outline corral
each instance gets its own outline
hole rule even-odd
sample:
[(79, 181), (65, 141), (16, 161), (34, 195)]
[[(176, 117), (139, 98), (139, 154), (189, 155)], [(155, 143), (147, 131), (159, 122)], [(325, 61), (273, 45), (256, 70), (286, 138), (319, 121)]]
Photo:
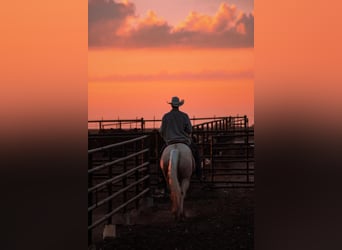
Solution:
[[(193, 177), (185, 204), (187, 218), (184, 222), (176, 223), (170, 212), (170, 201), (163, 188), (164, 183), (158, 166), (158, 162), (162, 141), (156, 129), (144, 129), (145, 121), (139, 129), (108, 129), (89, 135), (88, 198), (88, 245), (95, 249), (229, 249), (253, 249), (253, 221), (254, 201), (253, 197), (254, 177), (254, 129), (248, 126), (248, 121), (246, 117), (226, 117), (217, 119), (194, 126), (194, 135), (200, 148), (206, 181), (201, 184)], [(105, 224), (115, 226), (115, 232), (109, 231), (116, 238), (102, 240)]]

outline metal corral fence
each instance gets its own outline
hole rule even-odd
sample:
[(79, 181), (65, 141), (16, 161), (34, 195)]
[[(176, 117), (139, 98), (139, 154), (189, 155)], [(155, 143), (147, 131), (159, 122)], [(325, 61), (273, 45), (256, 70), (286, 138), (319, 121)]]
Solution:
[[(196, 122), (201, 121), (203, 122), (193, 126), (193, 138), (196, 142), (199, 148), (202, 159), (203, 172), (206, 176), (206, 182), (211, 184), (216, 187), (254, 187), (254, 127), (249, 127), (247, 116), (229, 116), (227, 117), (196, 118)], [(97, 147), (143, 135), (147, 135), (151, 136), (145, 141), (150, 145), (150, 164), (151, 184), (155, 187), (160, 181), (159, 161), (161, 148), (164, 143), (158, 132), (158, 129), (148, 129), (143, 125), (149, 122), (155, 124), (161, 120), (150, 120), (138, 119), (136, 120), (122, 120), (118, 121), (112, 120), (95, 122), (103, 122), (103, 128), (95, 133), (89, 133), (89, 141), (90, 147)], [(130, 129), (113, 129), (110, 125), (133, 121), (140, 124), (138, 128)]]
[(209, 183), (212, 188), (240, 187), (254, 187), (254, 128), (246, 128), (244, 129), (229, 131), (214, 131), (203, 133), (198, 133), (196, 138), (199, 138), (199, 147), (201, 151), (202, 159), (203, 172), (206, 178), (206, 182)]
[(230, 116), (228, 117), (221, 117), (218, 119), (213, 119), (206, 122), (203, 122), (199, 124), (195, 125), (193, 125), (193, 130), (194, 132), (205, 131), (229, 131), (237, 129), (246, 128), (248, 127), (248, 117), (246, 116), (238, 116), (232, 117), (234, 116)]
[[(153, 197), (164, 184), (164, 180), (159, 166), (159, 162), (163, 141), (157, 129), (115, 129), (109, 128), (93, 133), (89, 133), (88, 140), (89, 149), (88, 182), (88, 240), (92, 241), (92, 232), (101, 225), (112, 224), (113, 217), (118, 213), (123, 214), (138, 207), (142, 197)], [(236, 187), (237, 188), (254, 188), (254, 128), (248, 126), (248, 119), (245, 115), (241, 117), (224, 117), (220, 119), (216, 118), (193, 126), (193, 138), (197, 143), (202, 160), (203, 172), (206, 178), (204, 184), (212, 188)], [(198, 182), (195, 177), (192, 181)]]
[(149, 148), (146, 142), (148, 135), (144, 135), (135, 138), (101, 147), (88, 150), (88, 242), (89, 246), (93, 240), (93, 231), (101, 225), (112, 224), (112, 219), (115, 214), (119, 212), (125, 213), (127, 211), (138, 208), (142, 197), (146, 196), (150, 192), (149, 155)]
[[(161, 119), (150, 119), (139, 118), (135, 119), (121, 119), (99, 120), (88, 120), (88, 127), (89, 133), (116, 132), (126, 130), (139, 131), (143, 131), (147, 129), (160, 129)], [(207, 128), (207, 129), (211, 128), (214, 129), (214, 126), (219, 126), (219, 124), (225, 124), (227, 128), (231, 128), (248, 127), (248, 120), (247, 116), (231, 116), (227, 117), (206, 117), (198, 118), (194, 117), (190, 119), (194, 128), (203, 129)]]
[(254, 187), (254, 128), (248, 126), (248, 120), (247, 116), (230, 117), (225, 117), (219, 120), (214, 120), (193, 126), (193, 138), (196, 142), (199, 148), (202, 159), (203, 172), (206, 178), (205, 182), (214, 188), (239, 187)]

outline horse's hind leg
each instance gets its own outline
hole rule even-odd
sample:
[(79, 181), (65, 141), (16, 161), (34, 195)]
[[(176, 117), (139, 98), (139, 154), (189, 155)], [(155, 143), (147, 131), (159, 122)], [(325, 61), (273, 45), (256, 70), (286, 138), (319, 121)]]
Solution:
[(190, 180), (188, 179), (183, 179), (182, 183), (181, 184), (181, 191), (180, 208), (180, 216), (183, 218), (185, 218), (184, 205), (184, 200), (186, 196), (186, 193), (188, 189), (190, 184)]

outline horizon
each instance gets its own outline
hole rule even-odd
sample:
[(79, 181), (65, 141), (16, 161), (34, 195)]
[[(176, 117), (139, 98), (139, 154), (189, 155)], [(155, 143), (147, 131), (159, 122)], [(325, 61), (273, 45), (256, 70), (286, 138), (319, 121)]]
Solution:
[[(254, 123), (254, 26), (253, 1), (242, 1), (240, 5), (235, 1), (203, 1), (197, 4), (193, 2), (183, 3), (183, 11), (165, 14), (165, 7), (157, 2), (152, 4), (143, 0), (135, 1), (111, 1), (99, 0), (88, 2), (89, 16), (88, 83), (88, 120), (115, 119), (134, 119), (139, 116), (147, 119), (160, 118), (171, 109), (167, 103), (174, 95), (186, 101), (180, 109), (191, 117), (205, 117), (246, 115), (251, 123)], [(169, 8), (179, 8), (170, 3)]]

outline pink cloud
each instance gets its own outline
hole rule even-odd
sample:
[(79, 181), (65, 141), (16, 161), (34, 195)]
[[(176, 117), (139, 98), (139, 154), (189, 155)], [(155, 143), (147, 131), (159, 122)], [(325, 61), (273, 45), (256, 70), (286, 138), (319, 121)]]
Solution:
[(230, 29), (234, 27), (237, 17), (238, 13), (236, 8), (234, 5), (230, 6), (226, 3), (222, 3), (219, 7), (218, 11), (214, 16), (210, 16), (202, 14), (195, 12), (190, 12), (186, 20), (175, 26), (173, 30), (174, 32), (181, 31), (185, 31), (208, 32), (223, 32)]
[(184, 21), (173, 27), (168, 24), (167, 21), (160, 17), (153, 11), (149, 11), (144, 17), (140, 17), (135, 14), (135, 8), (134, 4), (127, 1), (118, 3), (120, 2), (101, 0), (93, 0), (89, 2), (89, 46), (135, 47), (158, 47), (177, 46), (200, 47), (254, 47), (254, 17), (252, 13), (248, 15), (239, 11), (234, 5), (230, 5), (223, 3), (219, 6), (215, 15), (211, 16), (191, 11)]

